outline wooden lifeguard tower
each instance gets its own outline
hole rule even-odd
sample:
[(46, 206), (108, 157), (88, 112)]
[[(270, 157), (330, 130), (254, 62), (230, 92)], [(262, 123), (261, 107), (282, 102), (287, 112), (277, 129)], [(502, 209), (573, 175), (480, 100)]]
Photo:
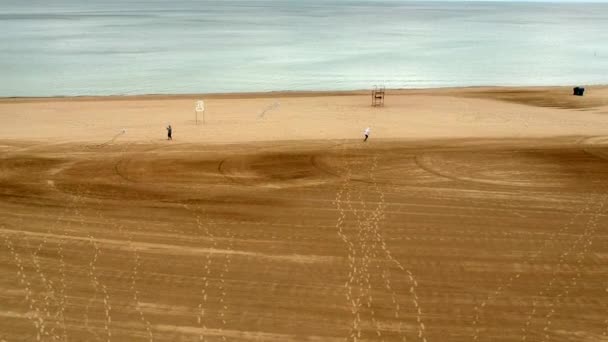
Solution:
[(385, 87), (383, 86), (374, 86), (374, 88), (372, 91), (372, 105), (373, 107), (384, 106), (385, 91)]

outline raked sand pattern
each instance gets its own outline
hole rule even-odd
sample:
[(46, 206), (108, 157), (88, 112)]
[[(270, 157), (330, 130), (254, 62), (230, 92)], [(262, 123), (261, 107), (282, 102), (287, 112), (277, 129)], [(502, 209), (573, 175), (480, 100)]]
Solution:
[[(482, 141), (453, 144), (440, 140), (427, 145), (400, 143), (346, 141), (217, 146), (177, 144), (167, 147), (115, 142), (93, 152), (84, 147), (70, 146), (74, 153), (57, 159), (57, 151), (69, 146), (54, 146), (31, 153), (20, 148), (5, 154), (3, 163), (16, 171), (3, 176), (2, 229), (2, 339), (6, 341), (30, 340), (172, 341), (295, 340), (375, 341), (581, 341), (605, 339), (606, 279), (605, 258), (608, 248), (605, 217), (606, 162), (575, 137), (547, 143), (540, 140), (493, 142), (491, 149)], [(450, 154), (450, 169), (436, 159)], [(497, 161), (496, 155), (509, 156), (508, 167)], [(504, 185), (509, 172), (519, 181)], [(521, 168), (532, 166), (538, 169), (534, 174)]]

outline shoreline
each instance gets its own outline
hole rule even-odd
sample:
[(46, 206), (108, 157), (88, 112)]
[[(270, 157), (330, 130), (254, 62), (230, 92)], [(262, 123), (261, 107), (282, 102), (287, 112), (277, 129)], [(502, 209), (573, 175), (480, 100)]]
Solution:
[[(14, 96), (0, 97), (0, 103), (10, 102), (58, 101), (95, 101), (99, 100), (108, 101), (135, 100), (161, 100), (166, 99), (170, 100), (197, 99), (201, 97), (208, 99), (241, 99), (256, 98), (309, 97), (329, 97), (369, 95), (372, 89), (337, 90), (281, 90), (261, 92), (223, 92), (213, 93), (153, 94), (138, 94), (132, 95), (128, 94), (122, 95), (118, 94), (110, 95), (82, 95), (36, 96)], [(505, 86), (483, 85), (481, 86), (443, 87), (417, 88), (387, 88), (386, 92), (395, 95), (414, 95), (434, 93), (438, 94), (451, 93), (461, 93), (485, 91), (524, 91), (571, 90), (576, 85), (568, 86), (564, 85), (550, 86)], [(590, 88), (598, 89), (608, 89), (608, 83), (604, 84), (584, 85), (587, 92)]]

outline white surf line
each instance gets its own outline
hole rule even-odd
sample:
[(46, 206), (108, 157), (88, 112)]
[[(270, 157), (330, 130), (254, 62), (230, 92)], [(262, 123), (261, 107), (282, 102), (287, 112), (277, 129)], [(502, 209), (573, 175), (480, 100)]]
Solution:
[[(35, 314), (33, 316), (27, 315), (28, 320), (30, 320), (36, 329), (36, 341), (41, 341), (46, 332), (46, 321), (40, 309), (37, 304), (38, 302), (34, 297), (31, 287), (31, 282), (29, 281), (24, 268), (22, 259), (16, 251), (12, 242), (8, 235), (5, 235), (5, 243), (12, 257), (17, 268), (17, 274), (19, 281), (25, 292), (25, 299), (28, 304), (29, 310)], [(0, 226), (4, 228), (4, 225)]]
[[(579, 247), (579, 244), (583, 243), (585, 238), (589, 232), (593, 220), (596, 215), (594, 213), (593, 215), (586, 224), (583, 234), (572, 243), (558, 258), (558, 263), (557, 267), (553, 269), (552, 277), (542, 289), (537, 293), (536, 297), (543, 297), (550, 291), (551, 291), (557, 279), (557, 275), (564, 264), (567, 264), (566, 259), (569, 255)], [(522, 330), (521, 342), (527, 341), (528, 333), (532, 324), (532, 322), (538, 310), (537, 306), (538, 302), (536, 299), (532, 301), (532, 307)], [(604, 203), (602, 201), (601, 206), (603, 207)]]
[(605, 204), (607, 196), (605, 195), (602, 200), (597, 212), (591, 217), (588, 223), (589, 230), (584, 233), (583, 245), (582, 250), (577, 253), (575, 268), (576, 270), (576, 274), (562, 290), (560, 293), (555, 296), (553, 302), (549, 305), (550, 309), (548, 313), (545, 316), (545, 323), (543, 330), (544, 335), (541, 342), (546, 342), (550, 340), (549, 330), (552, 323), (551, 319), (556, 311), (556, 307), (561, 304), (562, 298), (567, 298), (571, 289), (576, 285), (581, 276), (582, 263), (586, 257), (592, 244), (593, 237), (598, 227), (598, 215), (602, 210)]
[[(485, 298), (479, 305), (475, 305), (474, 310), (474, 317), (472, 323), (474, 333), (472, 337), (475, 342), (480, 338), (480, 322), (487, 307), (498, 298), (507, 290), (511, 288), (515, 282), (521, 277), (522, 272), (517, 272), (506, 280), (502, 279), (499, 281), (500, 285)], [(531, 265), (544, 254), (548, 250), (548, 246), (557, 238), (562, 235), (567, 233), (572, 225), (578, 217), (588, 210), (591, 203), (589, 200), (584, 207), (573, 215), (569, 221), (565, 224), (556, 232), (552, 234), (550, 238), (546, 240), (542, 248), (535, 253), (535, 255), (528, 260), (522, 261), (526, 264)], [(533, 302), (533, 306), (537, 303)]]

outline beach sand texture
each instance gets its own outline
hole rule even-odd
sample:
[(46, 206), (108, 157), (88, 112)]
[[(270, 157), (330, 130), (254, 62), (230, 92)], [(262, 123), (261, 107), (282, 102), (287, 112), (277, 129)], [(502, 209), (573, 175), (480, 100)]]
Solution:
[[(326, 93), (285, 93), (0, 100), (0, 341), (479, 341), (608, 341), (608, 236), (606, 215), (608, 203), (608, 87), (589, 88), (584, 97), (571, 97), (569, 88), (485, 88), (390, 91), (384, 108), (372, 108), (368, 92)], [(194, 123), (194, 101), (200, 98), (206, 101), (205, 125)], [(174, 141), (166, 141), (165, 125), (172, 124)], [(370, 141), (363, 143), (362, 130), (371, 126)]]

